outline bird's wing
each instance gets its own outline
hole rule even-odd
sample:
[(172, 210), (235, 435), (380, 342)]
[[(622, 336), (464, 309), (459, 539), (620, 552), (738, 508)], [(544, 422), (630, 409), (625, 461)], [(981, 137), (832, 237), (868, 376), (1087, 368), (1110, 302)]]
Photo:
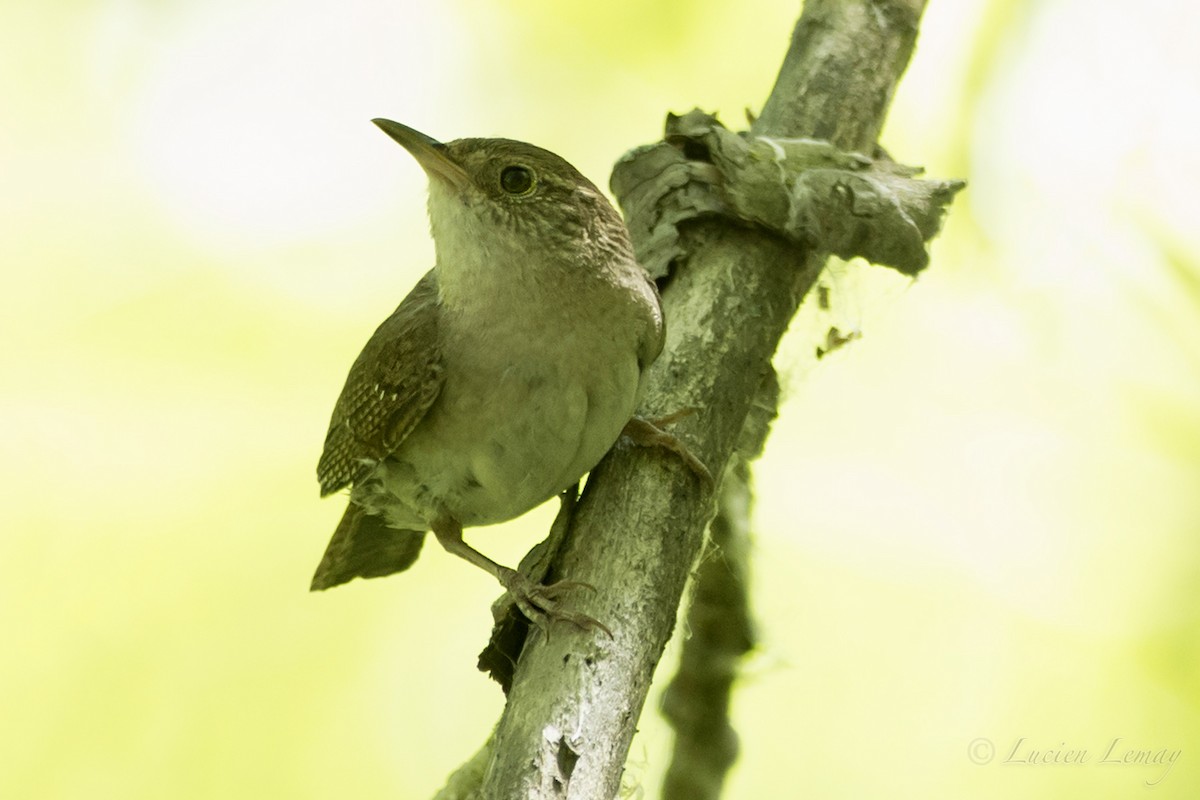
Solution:
[(424, 416), (440, 392), (444, 379), (438, 343), (438, 285), (432, 269), (418, 283), (392, 314), (376, 330), (351, 368), (344, 387), (334, 409), (317, 471), (322, 496), (333, 493), (361, 478), (377, 462), (393, 452)]

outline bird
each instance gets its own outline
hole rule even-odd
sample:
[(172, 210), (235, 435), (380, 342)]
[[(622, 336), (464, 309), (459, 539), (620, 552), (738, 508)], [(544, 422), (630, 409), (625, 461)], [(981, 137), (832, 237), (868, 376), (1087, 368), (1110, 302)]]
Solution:
[[(586, 627), (591, 618), (565, 610), (559, 601), (563, 584), (542, 585), (493, 560), (463, 540), (463, 529), (513, 519), (574, 485), (600, 461), (633, 419), (649, 368), (664, 347), (664, 314), (655, 284), (637, 261), (623, 219), (601, 191), (562, 157), (535, 145), (503, 138), (464, 138), (444, 143), (394, 121), (376, 118), (373, 123), (410, 153), (428, 176), (428, 213), (436, 262), (373, 334), (352, 366), (333, 410), (317, 470), (322, 497), (349, 488), (349, 502), (313, 578), (310, 588), (320, 591), (354, 579), (380, 577), (405, 570), (416, 561), (429, 530), (444, 549), (494, 576), (529, 618), (567, 619)], [(640, 417), (630, 430), (656, 437)]]

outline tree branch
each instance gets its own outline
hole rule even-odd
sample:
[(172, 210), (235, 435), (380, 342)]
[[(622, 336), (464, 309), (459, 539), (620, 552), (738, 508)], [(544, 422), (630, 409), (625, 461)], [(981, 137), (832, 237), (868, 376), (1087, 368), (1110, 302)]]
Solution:
[(775, 136), (804, 137), (826, 140), (842, 150), (872, 153), (897, 84), (911, 57), (926, 0), (808, 0), (793, 33), (791, 43), (776, 83), (758, 119), (751, 125), (751, 133)]
[[(558, 629), (548, 641), (534, 636), (525, 643), (479, 795), (494, 800), (521, 798), (611, 798), (616, 795), (630, 742), (656, 665), (671, 633), (682, 591), (701, 548), (714, 501), (680, 462), (661, 452), (620, 445), (592, 472), (552, 571), (555, 575), (599, 587), (595, 595), (579, 592), (574, 604), (611, 627), (614, 637)], [(679, 263), (662, 295), (669, 328), (666, 348), (652, 370), (643, 412), (653, 417), (693, 406), (700, 410), (674, 427), (695, 454), (719, 476), (730, 458), (762, 376), (790, 319), (822, 268), (824, 253), (752, 227), (708, 218), (682, 227), (680, 245), (688, 263)], [(839, 147), (870, 152), (895, 84), (910, 55), (923, 2), (916, 0), (808, 0), (778, 82), (752, 132), (777, 136), (819, 136)]]
[(709, 527), (709, 539), (696, 570), (679, 668), (663, 695), (662, 710), (676, 732), (673, 756), (663, 782), (662, 800), (718, 800), (727, 773), (738, 755), (738, 737), (728, 718), (729, 702), (740, 659), (755, 646), (755, 634), (749, 606), (750, 518), (752, 496), (749, 464), (761, 454), (777, 405), (779, 386), (773, 369), (764, 378), (759, 397), (747, 418), (733, 463), (720, 484), (718, 512)]

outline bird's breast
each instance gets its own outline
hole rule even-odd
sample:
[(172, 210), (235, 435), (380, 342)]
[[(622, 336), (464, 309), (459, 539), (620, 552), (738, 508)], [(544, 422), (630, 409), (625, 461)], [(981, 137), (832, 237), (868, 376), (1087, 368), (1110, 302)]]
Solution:
[(392, 458), (386, 483), (403, 508), (427, 522), (439, 513), (451, 513), (465, 525), (489, 524), (515, 517), (560, 492), (592, 468), (609, 449), (635, 410), (640, 379), (637, 328), (621, 303), (601, 299), (575, 307), (502, 308), (494, 304), (482, 313), (448, 315), (441, 344), (446, 381), (437, 402)]

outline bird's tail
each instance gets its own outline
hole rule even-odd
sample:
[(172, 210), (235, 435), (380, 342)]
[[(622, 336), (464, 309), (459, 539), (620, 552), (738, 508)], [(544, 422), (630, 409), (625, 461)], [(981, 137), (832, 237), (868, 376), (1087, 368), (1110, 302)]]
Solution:
[(369, 578), (385, 576), (409, 568), (417, 559), (425, 537), (425, 531), (397, 530), (388, 528), (383, 517), (367, 513), (361, 506), (351, 502), (337, 527), (312, 580), (311, 591), (323, 590), (349, 581), (356, 577)]

